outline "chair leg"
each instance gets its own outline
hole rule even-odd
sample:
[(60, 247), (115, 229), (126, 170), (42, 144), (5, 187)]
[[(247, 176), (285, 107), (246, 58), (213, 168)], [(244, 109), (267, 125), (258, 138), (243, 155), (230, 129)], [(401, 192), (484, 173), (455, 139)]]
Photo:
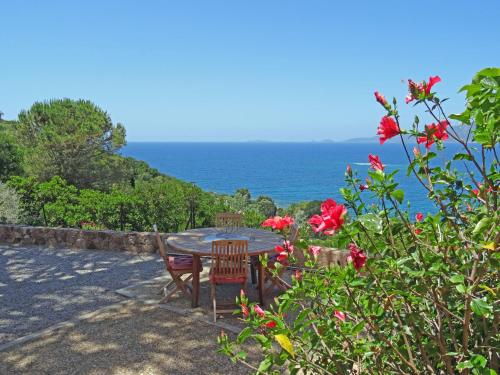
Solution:
[(187, 287), (187, 284), (186, 286), (185, 281), (183, 281), (181, 276), (178, 276), (178, 279), (176, 280), (176, 284), (179, 290), (180, 289), (189, 299), (191, 296), (189, 290)]
[(257, 276), (256, 274), (256, 270), (252, 262), (250, 265), (251, 282), (253, 286), (254, 285), (255, 285), (257, 281), (256, 280)]
[[(167, 293), (165, 293), (165, 297), (158, 303), (163, 304), (167, 303), (171, 296), (177, 292), (177, 291), (181, 290), (180, 288), (176, 287), (171, 291)], [(166, 289), (165, 290), (166, 292)]]
[(212, 283), (211, 286), (211, 296), (213, 308), (213, 318), (214, 324), (216, 321), (217, 314), (216, 305), (216, 287), (214, 283)]

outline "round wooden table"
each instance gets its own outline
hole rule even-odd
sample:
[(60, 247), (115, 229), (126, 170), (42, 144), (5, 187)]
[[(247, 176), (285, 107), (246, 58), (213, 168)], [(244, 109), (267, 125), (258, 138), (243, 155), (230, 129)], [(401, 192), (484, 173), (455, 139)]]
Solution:
[[(248, 240), (248, 256), (257, 256), (264, 253), (274, 252), (275, 246), (280, 245), (283, 241), (283, 236), (270, 231), (250, 228), (232, 228), (228, 229), (220, 228), (200, 228), (170, 235), (167, 240), (167, 244), (170, 250), (183, 253), (191, 254), (193, 257), (193, 282), (192, 307), (198, 307), (199, 291), (199, 258), (205, 256), (211, 256), (212, 246), (212, 241), (228, 239), (231, 240)], [(257, 266), (258, 278), (258, 287), (260, 304), (264, 305), (263, 290), (264, 278), (263, 269), (259, 261)]]

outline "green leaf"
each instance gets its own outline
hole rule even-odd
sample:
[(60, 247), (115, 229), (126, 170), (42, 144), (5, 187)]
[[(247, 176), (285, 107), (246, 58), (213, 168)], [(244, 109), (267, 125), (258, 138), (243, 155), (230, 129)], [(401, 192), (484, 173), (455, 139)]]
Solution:
[(401, 204), (403, 202), (404, 198), (404, 191), (400, 189), (394, 191), (390, 194)]
[(492, 306), (490, 305), (485, 301), (481, 299), (477, 298), (476, 298), (472, 300), (471, 304), (471, 308), (474, 313), (479, 316), (483, 316), (487, 314), (492, 312)]
[(301, 311), (297, 317), (294, 322), (294, 326), (296, 327), (300, 325), (304, 320), (306, 318), (307, 318), (310, 311), (310, 309), (305, 309)]
[(268, 357), (266, 357), (260, 364), (258, 369), (258, 373), (267, 373), (268, 369), (269, 370), (273, 363), (272, 360), (272, 358)]
[(456, 153), (458, 154), (454, 155), (453, 160), (470, 160), (468, 161), (473, 160), (473, 157), (468, 154), (462, 153)]
[(465, 369), (469, 369), (473, 368), (473, 364), (468, 360), (467, 361), (461, 362), (457, 365), (456, 369), (460, 371)]
[(450, 282), (452, 282), (454, 284), (463, 284), (465, 278), (464, 275), (457, 274), (450, 277)]
[(365, 321), (361, 321), (352, 328), (352, 334), (355, 335), (356, 335), (364, 329), (365, 325)]
[(493, 89), (495, 89), (499, 86), (498, 85), (494, 78), (488, 77), (486, 77), (481, 80), (481, 84), (485, 87)]
[(462, 123), (470, 125), (470, 112), (471, 111), (467, 110), (462, 113), (458, 114), (452, 114), (449, 116), (450, 118), (461, 122)]
[(269, 341), (268, 337), (264, 336), (266, 335), (258, 334), (257, 334), (252, 337), (254, 338), (263, 346), (267, 346)]
[(477, 223), (474, 229), (472, 234), (475, 235), (480, 234), (485, 230), (486, 230), (488, 226), (492, 221), (492, 219), (490, 218), (483, 218)]
[(246, 340), (252, 333), (252, 328), (250, 327), (246, 327), (240, 332), (237, 338), (237, 342), (240, 344), (246, 341)]
[(464, 294), (465, 294), (467, 289), (466, 288), (464, 284), (458, 284), (457, 286), (456, 284), (456, 288), (459, 293)]
[(485, 367), (487, 363), (487, 359), (481, 355), (473, 355), (471, 358), (471, 362), (474, 366), (476, 368), (485, 368)]
[(368, 214), (363, 215), (358, 218), (359, 222), (369, 231), (381, 234), (382, 232), (382, 218), (372, 213), (368, 213)]

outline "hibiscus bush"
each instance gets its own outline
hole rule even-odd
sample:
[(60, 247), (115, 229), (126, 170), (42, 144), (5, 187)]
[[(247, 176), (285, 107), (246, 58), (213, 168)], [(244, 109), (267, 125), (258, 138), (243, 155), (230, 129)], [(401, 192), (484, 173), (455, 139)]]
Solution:
[[(306, 264), (293, 273), (291, 282), (284, 281), (289, 288), (265, 308), (252, 304), (242, 295), (239, 301), (246, 326), (234, 342), (222, 333), (219, 339), (221, 351), (259, 373), (351, 374), (356, 373), (385, 374), (419, 373), (426, 374), (495, 374), (499, 366), (499, 272), (498, 157), (497, 153), (500, 113), (500, 69), (490, 68), (478, 72), (470, 84), (461, 89), (466, 95), (466, 109), (460, 114), (448, 115), (433, 87), (442, 79), (436, 76), (418, 84), (409, 80), (409, 93), (405, 101), (423, 109), (422, 119), (416, 115), (410, 127), (403, 127), (396, 98), (389, 102), (377, 91), (375, 96), (385, 112), (377, 131), (381, 143), (398, 136), (409, 164), (407, 172), (426, 193), (432, 210), (424, 213), (414, 211), (397, 182), (397, 171), (389, 171), (377, 155), (369, 155), (370, 168), (365, 176), (359, 176), (348, 167), (345, 174), (346, 186), (340, 190), (345, 200), (341, 203), (328, 199), (321, 206), (321, 214), (310, 217), (311, 238), (303, 238), (294, 246), (304, 248)], [(318, 267), (314, 259), (321, 250), (321, 241), (345, 248), (350, 260), (347, 266)], [(292, 245), (286, 242), (279, 250), (279, 258), (261, 259), (266, 267), (275, 260), (274, 275), (281, 278), (280, 268), (294, 263)], [(263, 359), (257, 366), (250, 362), (239, 346), (248, 340), (254, 340), (262, 347)], [(459, 145), (461, 149), (443, 165), (432, 161), (452, 142)], [(292, 219), (274, 218), (274, 228), (288, 234)]]

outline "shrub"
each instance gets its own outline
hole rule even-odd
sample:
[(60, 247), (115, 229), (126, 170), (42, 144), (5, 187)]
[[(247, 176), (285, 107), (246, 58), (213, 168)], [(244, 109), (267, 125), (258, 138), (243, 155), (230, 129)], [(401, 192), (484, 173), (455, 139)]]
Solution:
[(21, 214), (19, 197), (14, 189), (0, 182), (0, 223), (14, 224), (19, 222)]
[[(316, 234), (315, 243), (333, 235), (337, 244), (349, 248), (350, 260), (347, 267), (315, 268), (315, 257), (322, 248), (305, 241), (308, 268), (296, 273), (288, 290), (266, 311), (257, 306), (250, 306), (243, 295), (240, 301), (247, 326), (234, 343), (224, 335), (220, 336), (221, 351), (246, 364), (246, 354), (237, 350), (237, 346), (251, 337), (261, 345), (265, 359), (254, 370), (259, 373), (282, 373), (286, 367), (290, 373), (338, 374), (359, 373), (382, 374), (420, 373), (438, 374), (495, 374), (499, 366), (499, 339), (498, 324), (500, 317), (498, 296), (499, 272), (498, 158), (495, 149), (498, 139), (500, 69), (485, 69), (477, 74), (470, 85), (463, 88), (467, 98), (467, 107), (462, 114), (447, 117), (439, 98), (431, 90), (441, 79), (433, 76), (427, 82), (417, 83), (410, 80), (407, 101), (423, 106), (431, 122), (422, 127), (418, 116), (409, 130), (402, 129), (396, 98), (390, 104), (378, 91), (374, 95), (386, 112), (378, 128), (381, 143), (398, 136), (406, 152), (410, 173), (414, 176), (436, 209), (429, 213), (412, 212), (395, 177), (398, 171), (389, 171), (377, 155), (369, 155), (370, 167), (367, 184), (347, 167), (346, 174), (347, 187), (341, 190), (345, 201), (342, 205), (330, 199), (321, 204), (321, 213), (311, 217), (309, 223)], [(443, 166), (430, 162), (446, 147), (446, 140), (460, 144), (461, 150)], [(293, 262), (292, 247), (286, 244), (280, 249), (282, 262)], [(404, 134), (415, 140), (413, 153), (409, 149)], [(452, 118), (465, 125), (466, 137)], [(376, 205), (366, 204), (367, 199), (375, 201)]]

